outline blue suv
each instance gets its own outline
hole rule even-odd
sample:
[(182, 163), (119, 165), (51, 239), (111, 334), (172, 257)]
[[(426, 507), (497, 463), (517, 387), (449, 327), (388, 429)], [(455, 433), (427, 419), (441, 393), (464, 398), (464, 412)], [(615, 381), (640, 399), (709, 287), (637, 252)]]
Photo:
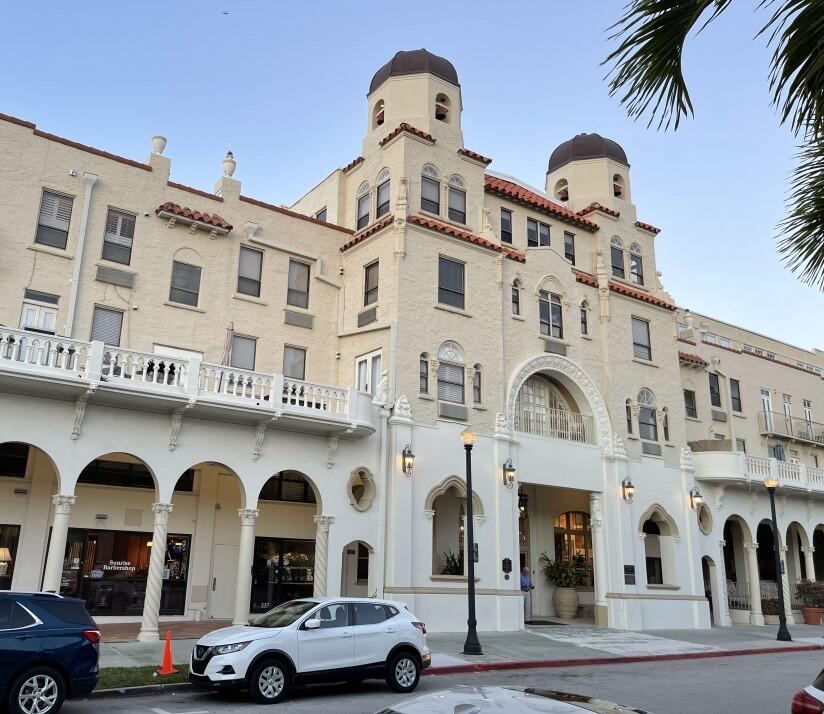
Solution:
[(0, 711), (5, 701), (11, 714), (56, 714), (66, 698), (81, 697), (91, 692), (97, 684), (100, 634), (95, 623), (86, 611), (83, 600), (62, 597), (52, 593), (31, 593), (8, 591), (0, 591)]

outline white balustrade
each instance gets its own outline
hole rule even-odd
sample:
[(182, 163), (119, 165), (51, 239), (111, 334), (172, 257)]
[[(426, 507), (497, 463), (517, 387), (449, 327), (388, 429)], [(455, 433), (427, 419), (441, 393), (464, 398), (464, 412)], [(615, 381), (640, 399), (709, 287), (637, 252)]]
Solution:
[(131, 380), (135, 386), (148, 384), (157, 387), (180, 390), (185, 384), (185, 377), (188, 366), (188, 360), (176, 359), (152, 353), (147, 353), (107, 346), (104, 350), (102, 369), (101, 373), (106, 381)]
[(237, 369), (231, 367), (202, 363), (199, 373), (199, 391), (225, 398), (243, 401), (253, 401), (268, 400), (273, 403), (272, 393), (275, 380), (274, 375)]
[(801, 483), (800, 465), (781, 461), (777, 461), (777, 469), (780, 481), (783, 482), (789, 482), (799, 484)]
[(767, 458), (756, 457), (747, 454), (745, 463), (747, 475), (758, 480), (762, 480), (770, 477), (771, 471), (771, 460)]
[(336, 414), (348, 415), (349, 409), (349, 389), (333, 387), (284, 377), (283, 384), (282, 403), (292, 408), (296, 407), (311, 410), (321, 410)]
[(824, 469), (812, 467), (806, 467), (807, 477), (808, 486), (814, 490), (824, 490)]
[(593, 417), (561, 409), (545, 407), (540, 408), (528, 407), (522, 407), (518, 412), (515, 427), (517, 431), (539, 436), (542, 436), (589, 444), (595, 444), (595, 433)]
[(0, 364), (10, 368), (16, 363), (27, 368), (43, 368), (85, 374), (87, 370), (91, 348), (91, 343), (73, 340), (52, 335), (46, 335), (22, 330), (0, 327)]

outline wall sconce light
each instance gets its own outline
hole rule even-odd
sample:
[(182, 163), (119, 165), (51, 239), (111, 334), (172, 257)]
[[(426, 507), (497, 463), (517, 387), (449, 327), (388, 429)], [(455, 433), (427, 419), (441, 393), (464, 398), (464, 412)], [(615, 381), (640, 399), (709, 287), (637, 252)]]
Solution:
[(690, 504), (692, 509), (698, 511), (703, 503), (703, 498), (697, 485), (690, 490), (689, 494), (690, 500)]
[(503, 483), (506, 488), (511, 489), (513, 488), (516, 474), (516, 469), (513, 464), (511, 458), (505, 460), (503, 467)]
[(526, 518), (528, 514), (527, 512), (528, 500), (528, 495), (519, 489), (518, 496), (518, 505), (520, 518)]
[(407, 476), (411, 476), (414, 465), (415, 456), (412, 450), (411, 444), (407, 443), (402, 452), (402, 467), (403, 473)]
[(630, 477), (626, 476), (622, 481), (622, 494), (623, 500), (627, 503), (632, 503), (634, 499), (635, 488), (631, 481)]

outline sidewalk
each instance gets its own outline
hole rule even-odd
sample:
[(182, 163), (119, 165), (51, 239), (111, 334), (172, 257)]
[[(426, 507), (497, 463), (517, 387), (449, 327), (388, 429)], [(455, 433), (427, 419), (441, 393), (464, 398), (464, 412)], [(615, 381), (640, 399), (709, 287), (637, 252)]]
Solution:
[[(793, 642), (776, 642), (776, 627), (740, 626), (702, 630), (656, 630), (635, 632), (580, 625), (565, 626), (537, 625), (520, 632), (482, 632), (478, 634), (485, 654), (480, 657), (465, 657), (461, 654), (466, 633), (434, 633), (427, 636), (433, 654), (432, 673), (478, 669), (535, 666), (557, 666), (561, 664), (592, 664), (602, 660), (608, 661), (712, 657), (784, 650), (796, 651), (800, 648), (824, 649), (824, 626), (808, 626), (803, 624), (790, 626)], [(134, 641), (114, 642), (104, 640), (101, 646), (100, 667), (129, 667), (160, 664), (164, 642), (142, 643)], [(176, 664), (186, 664), (196, 639), (191, 636), (172, 640), (173, 659)], [(824, 652), (821, 656), (824, 667)]]

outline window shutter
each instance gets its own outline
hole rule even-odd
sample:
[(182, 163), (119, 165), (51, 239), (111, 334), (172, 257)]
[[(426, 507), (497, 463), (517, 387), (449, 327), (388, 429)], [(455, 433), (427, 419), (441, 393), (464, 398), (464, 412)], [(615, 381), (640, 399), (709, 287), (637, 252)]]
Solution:
[(64, 231), (68, 230), (72, 209), (73, 199), (69, 197), (59, 195), (45, 190), (42, 197), (39, 222), (42, 225)]
[(459, 403), (463, 403), (464, 399), (464, 370), (462, 366), (445, 363), (441, 363), (438, 367), (438, 398), (445, 401)]
[(463, 293), (464, 285), (464, 268), (463, 264), (441, 257), (439, 265), (439, 284), (441, 288), (452, 292)]
[(119, 311), (97, 307), (94, 310), (90, 339), (93, 341), (101, 341), (110, 346), (119, 346), (121, 331), (123, 313)]
[(106, 240), (114, 244), (131, 248), (133, 240), (135, 227), (135, 217), (131, 215), (118, 212), (110, 208), (107, 215), (106, 232)]

